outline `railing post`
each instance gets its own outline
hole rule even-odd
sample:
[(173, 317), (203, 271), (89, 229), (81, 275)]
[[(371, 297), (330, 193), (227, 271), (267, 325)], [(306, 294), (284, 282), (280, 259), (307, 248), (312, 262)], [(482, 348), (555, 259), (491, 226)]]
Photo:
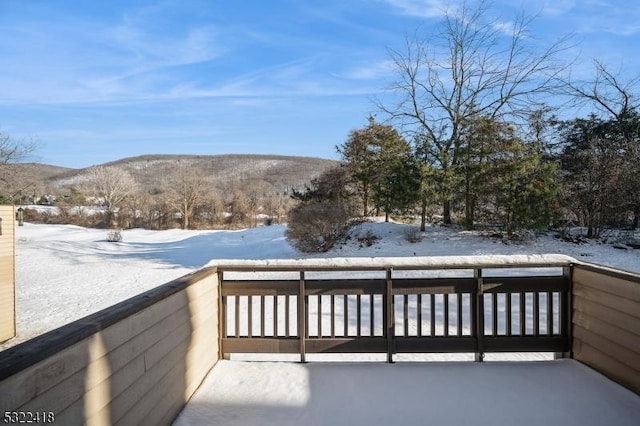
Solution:
[(386, 268), (386, 283), (385, 306), (385, 319), (387, 334), (387, 363), (393, 363), (393, 356), (395, 348), (395, 306), (393, 294), (392, 279), (392, 268)]
[(305, 282), (305, 271), (300, 271), (299, 289), (298, 302), (298, 333), (300, 340), (299, 350), (300, 352), (300, 362), (305, 364), (306, 360), (306, 342), (307, 326), (306, 322), (307, 314), (306, 305)]
[(573, 306), (573, 264), (563, 267), (563, 276), (567, 283), (567, 290), (560, 295), (560, 303), (561, 317), (559, 318), (560, 324), (560, 334), (565, 337), (568, 345), (567, 351), (555, 353), (554, 356), (555, 359), (566, 358), (573, 358)]
[(484, 358), (483, 335), (484, 337), (484, 305), (483, 284), (482, 269), (474, 269), (474, 278), (476, 279), (477, 285), (475, 303), (475, 314), (476, 327), (475, 331), (476, 333), (477, 349), (474, 357), (476, 362), (482, 362)]
[[(225, 354), (223, 346), (223, 339), (227, 337), (227, 312), (226, 301), (223, 297), (222, 293), (223, 279), (223, 271), (217, 270), (216, 274), (217, 278), (218, 306), (218, 359), (228, 359), (229, 355)], [(236, 329), (238, 326), (236, 323)]]

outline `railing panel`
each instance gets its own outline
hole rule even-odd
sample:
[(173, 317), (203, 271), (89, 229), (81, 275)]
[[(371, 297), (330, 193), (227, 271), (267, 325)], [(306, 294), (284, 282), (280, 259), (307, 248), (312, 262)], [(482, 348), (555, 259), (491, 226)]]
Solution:
[[(223, 352), (300, 352), (302, 360), (306, 353), (337, 352), (387, 352), (389, 359), (397, 352), (474, 352), (481, 355), (484, 351), (541, 351), (568, 352), (567, 319), (569, 276), (563, 275), (485, 277), (481, 269), (469, 270), (475, 276), (467, 278), (456, 277), (448, 278), (433, 277), (433, 272), (420, 279), (420, 270), (410, 275), (410, 268), (404, 267), (403, 278), (393, 278), (391, 268), (387, 269), (387, 278), (326, 278), (327, 272), (314, 273), (315, 279), (306, 279), (300, 270), (301, 280), (225, 280), (222, 284), (223, 306), (226, 335), (223, 344)], [(301, 336), (297, 330), (301, 325), (303, 332)]]

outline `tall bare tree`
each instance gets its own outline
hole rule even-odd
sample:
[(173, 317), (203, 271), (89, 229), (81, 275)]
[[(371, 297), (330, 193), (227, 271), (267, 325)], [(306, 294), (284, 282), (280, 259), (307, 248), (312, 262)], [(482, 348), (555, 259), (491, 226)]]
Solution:
[(612, 179), (614, 168), (609, 165), (601, 170), (598, 165), (604, 160), (601, 158), (593, 158), (589, 161), (594, 165), (594, 173), (608, 181), (598, 183), (603, 186), (616, 182), (616, 188), (610, 191), (609, 197), (613, 196), (615, 199), (611, 201), (617, 208), (630, 212), (633, 217), (632, 225), (635, 230), (640, 224), (640, 74), (633, 77), (626, 77), (620, 72), (614, 73), (602, 62), (596, 59), (594, 63), (595, 72), (592, 78), (584, 81), (571, 81), (569, 88), (577, 103), (583, 104), (586, 99), (596, 112), (589, 120), (601, 119), (607, 130), (594, 139), (579, 153), (584, 156), (601, 157), (606, 153), (616, 159), (617, 177)]
[(114, 166), (93, 166), (88, 171), (88, 190), (94, 193), (101, 198), (101, 203), (105, 209), (106, 221), (106, 226), (111, 228), (114, 223), (115, 214), (126, 198), (134, 193), (137, 189), (137, 183), (131, 174), (126, 170), (120, 167)]
[(261, 209), (264, 210), (264, 201), (271, 193), (275, 192), (272, 185), (265, 181), (256, 179), (246, 182), (243, 186), (243, 191), (246, 197), (250, 224), (251, 228), (257, 226), (257, 218)]
[(421, 36), (420, 30), (406, 40), (406, 51), (392, 51), (391, 55), (398, 78), (389, 88), (397, 95), (395, 102), (379, 102), (379, 106), (394, 121), (402, 125), (403, 130), (413, 134), (417, 152), (422, 160), (437, 169), (436, 188), (443, 207), (444, 222), (450, 224), (452, 195), (455, 181), (452, 170), (459, 162), (462, 133), (466, 121), (480, 116), (492, 119), (510, 120), (527, 116), (530, 111), (540, 107), (540, 97), (562, 87), (562, 75), (567, 66), (561, 57), (568, 47), (566, 38), (558, 40), (549, 46), (541, 48), (535, 45), (527, 30), (534, 19), (521, 14), (507, 25), (489, 18), (487, 3), (483, 1), (475, 8), (466, 3), (454, 11), (447, 11), (437, 33)]
[(208, 183), (202, 175), (198, 174), (195, 169), (182, 163), (177, 169), (175, 173), (168, 181), (167, 192), (170, 202), (178, 211), (181, 215), (182, 221), (182, 229), (189, 229), (191, 219), (198, 203), (202, 202), (206, 195), (209, 189)]

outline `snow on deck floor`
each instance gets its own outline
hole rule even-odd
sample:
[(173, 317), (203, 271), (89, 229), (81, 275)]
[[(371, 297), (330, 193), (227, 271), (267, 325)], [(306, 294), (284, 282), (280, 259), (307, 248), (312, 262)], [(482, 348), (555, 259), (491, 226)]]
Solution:
[(175, 422), (173, 426), (204, 425), (262, 425), (310, 425), (438, 425), (509, 426), (516, 425), (636, 426), (640, 424), (640, 397), (578, 362), (571, 360), (544, 362), (502, 362), (468, 363), (464, 362), (398, 363), (307, 363), (247, 362), (222, 360), (217, 364)]

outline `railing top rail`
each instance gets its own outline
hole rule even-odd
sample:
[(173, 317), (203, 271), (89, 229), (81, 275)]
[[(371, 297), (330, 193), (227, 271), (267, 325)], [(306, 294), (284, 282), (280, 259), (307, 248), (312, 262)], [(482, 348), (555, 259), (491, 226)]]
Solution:
[(483, 255), (461, 256), (387, 257), (352, 257), (301, 259), (279, 259), (245, 260), (222, 259), (210, 262), (208, 266), (216, 267), (220, 271), (247, 272), (276, 271), (369, 271), (393, 269), (398, 270), (427, 270), (460, 269), (541, 268), (564, 267), (578, 262), (572, 257), (559, 254), (535, 254), (533, 255)]

